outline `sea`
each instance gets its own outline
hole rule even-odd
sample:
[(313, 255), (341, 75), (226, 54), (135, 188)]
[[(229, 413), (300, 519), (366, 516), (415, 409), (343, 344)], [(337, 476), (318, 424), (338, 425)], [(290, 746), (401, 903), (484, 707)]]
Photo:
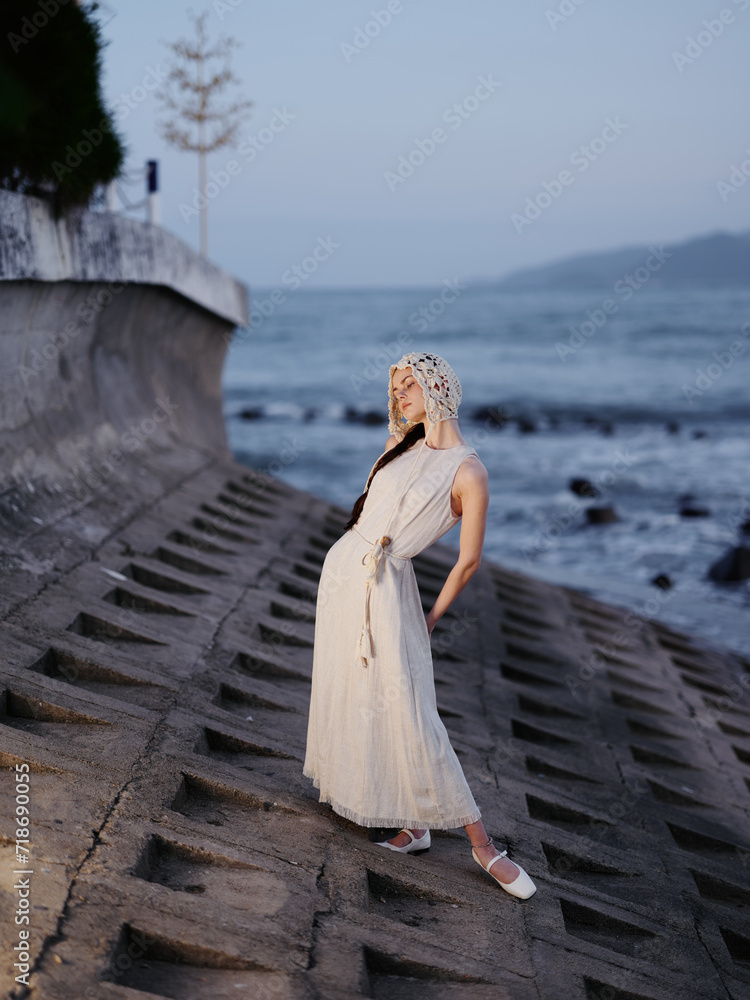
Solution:
[[(434, 287), (406, 289), (253, 289), (251, 322), (234, 333), (223, 373), (223, 402), (230, 447), (238, 460), (349, 510), (387, 441), (388, 367), (408, 351), (426, 350), (444, 356), (461, 380), (460, 429), (488, 470), (491, 496), (484, 552), (486, 558), (539, 579), (572, 588), (691, 633), (718, 648), (750, 656), (750, 582), (716, 582), (708, 570), (738, 544), (750, 545), (741, 525), (750, 521), (750, 290), (640, 287), (575, 290), (514, 290), (447, 279)], [(612, 507), (617, 521), (590, 523), (587, 507)], [(596, 490), (582, 496), (570, 489), (573, 479), (585, 479)], [(459, 525), (441, 540), (458, 547)]]

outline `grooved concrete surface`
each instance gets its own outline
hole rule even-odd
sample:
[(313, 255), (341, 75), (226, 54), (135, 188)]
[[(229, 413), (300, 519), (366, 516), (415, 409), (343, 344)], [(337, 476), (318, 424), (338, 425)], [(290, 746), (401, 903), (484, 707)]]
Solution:
[[(16, 591), (4, 595), (0, 761), (2, 765), (2, 988), (8, 996), (74, 1000), (170, 998), (177, 1000), (351, 1000), (740, 1000), (750, 997), (750, 663), (564, 588), (538, 583), (487, 561), (432, 637), (438, 706), (490, 832), (531, 875), (539, 889), (529, 901), (514, 900), (474, 863), (464, 830), (434, 832), (432, 850), (418, 857), (389, 852), (369, 842), (365, 831), (333, 813), (302, 773), (310, 683), (316, 584), (326, 549), (341, 534), (344, 511), (228, 461), (195, 461), (190, 471), (140, 501), (109, 506), (101, 493), (97, 536), (88, 547), (64, 547), (61, 537), (84, 531), (81, 513), (36, 535), (24, 551), (57, 554), (37, 577), (15, 557)], [(14, 986), (14, 768), (29, 763), (32, 836), (30, 991)], [(413, 561), (428, 608), (456, 554), (440, 544)]]

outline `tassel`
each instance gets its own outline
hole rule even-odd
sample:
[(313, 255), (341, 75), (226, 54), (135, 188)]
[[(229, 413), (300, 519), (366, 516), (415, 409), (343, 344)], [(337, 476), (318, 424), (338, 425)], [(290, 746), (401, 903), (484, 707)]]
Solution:
[(368, 627), (363, 627), (360, 638), (359, 649), (359, 656), (358, 661), (359, 665), (366, 667), (367, 665), (367, 659), (372, 657), (371, 639)]

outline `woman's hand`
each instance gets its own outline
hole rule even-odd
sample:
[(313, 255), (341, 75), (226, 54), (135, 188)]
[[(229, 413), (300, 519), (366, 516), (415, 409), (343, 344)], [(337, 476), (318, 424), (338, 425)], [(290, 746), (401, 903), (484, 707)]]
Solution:
[(425, 620), (427, 627), (429, 635), (431, 635), (436, 623), (432, 617), (432, 613), (430, 613), (425, 616)]

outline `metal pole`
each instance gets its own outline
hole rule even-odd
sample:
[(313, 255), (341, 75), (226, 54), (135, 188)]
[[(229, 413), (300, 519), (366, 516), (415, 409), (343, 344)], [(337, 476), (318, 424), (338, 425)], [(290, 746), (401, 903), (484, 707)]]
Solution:
[(112, 180), (105, 186), (106, 211), (113, 213), (117, 211), (117, 180)]
[(158, 161), (150, 159), (147, 163), (147, 217), (149, 222), (154, 225), (160, 225), (161, 220), (160, 203), (160, 198), (158, 184)]
[(199, 128), (199, 189), (202, 200), (199, 195), (200, 211), (200, 255), (206, 258), (208, 251), (208, 217), (207, 213), (208, 201), (206, 195), (206, 161), (205, 128), (205, 107), (206, 97), (203, 85), (203, 61), (199, 59), (197, 65), (199, 83), (201, 90), (201, 113), (198, 124)]

